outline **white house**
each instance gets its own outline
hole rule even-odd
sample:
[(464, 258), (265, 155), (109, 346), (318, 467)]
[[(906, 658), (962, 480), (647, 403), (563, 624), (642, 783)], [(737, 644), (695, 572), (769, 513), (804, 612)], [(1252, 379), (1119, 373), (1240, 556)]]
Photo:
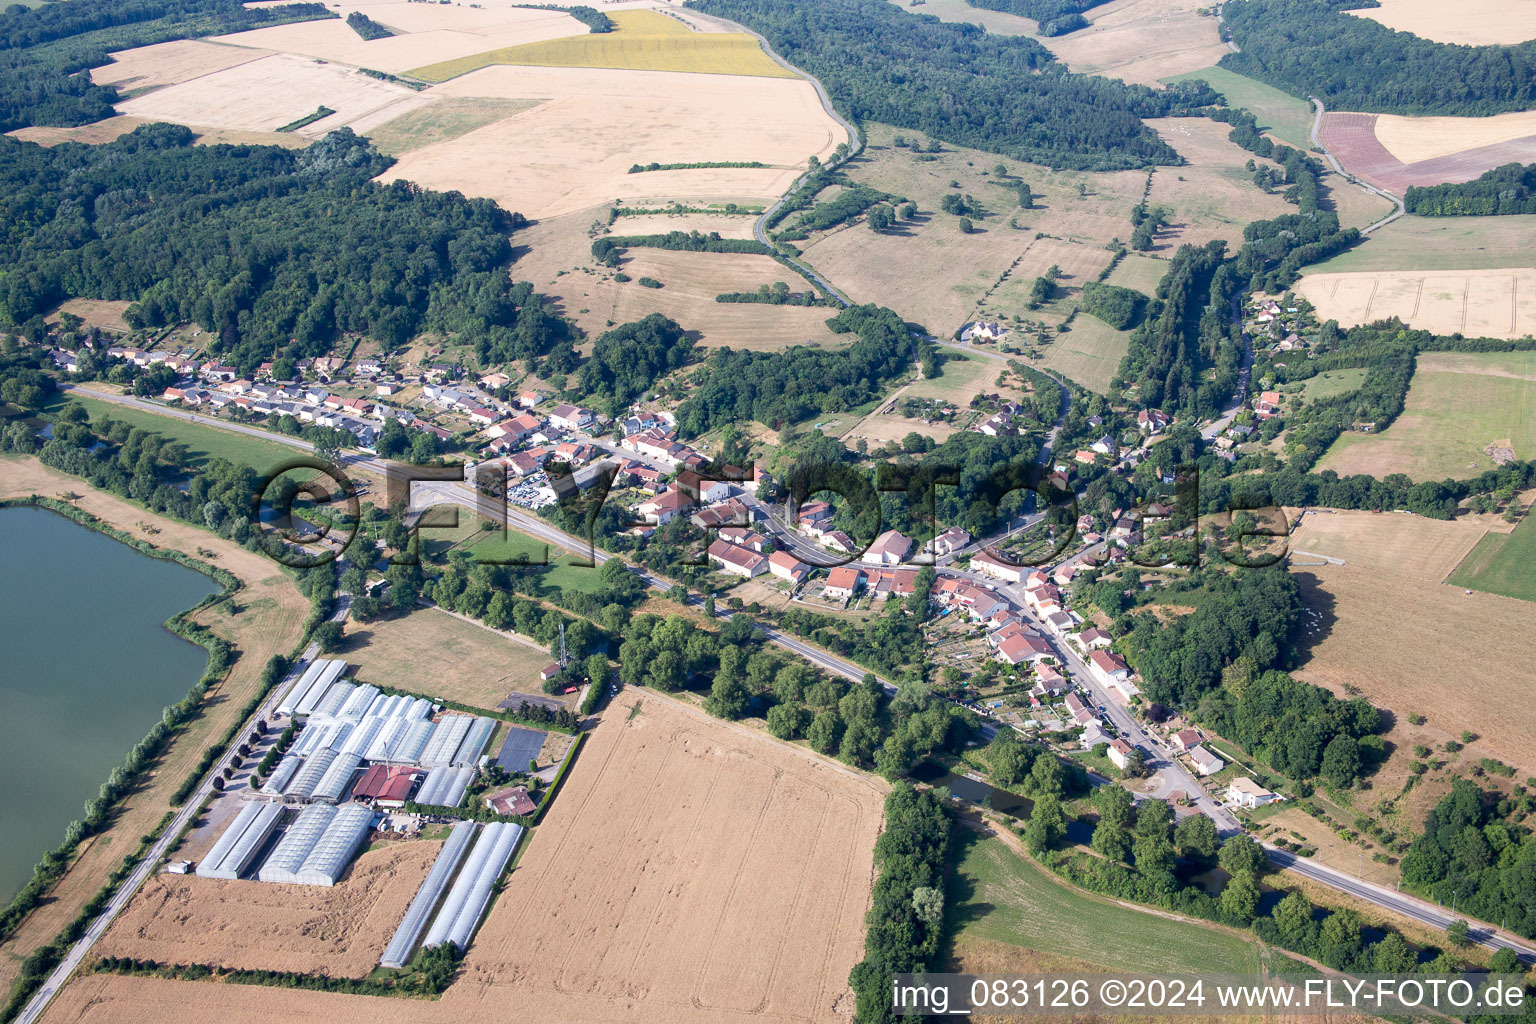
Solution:
[(721, 540), (717, 540), (708, 547), (708, 560), (719, 565), (722, 571), (750, 579), (768, 570), (769, 566), (768, 558), (747, 548)]
[(981, 573), (1013, 583), (1019, 583), (1030, 570), (1027, 566), (1011, 565), (1002, 561), (990, 552), (984, 550), (971, 555), (969, 562), (970, 571)]
[(1088, 657), (1088, 664), (1090, 671), (1099, 682), (1106, 686), (1115, 688), (1128, 700), (1141, 692), (1131, 681), (1131, 671), (1127, 663), (1117, 655), (1103, 650), (1093, 650)]
[(565, 403), (561, 403), (549, 414), (549, 422), (558, 428), (572, 431), (577, 430), (593, 422), (595, 416), (591, 411)]
[(1111, 763), (1123, 770), (1128, 766), (1130, 756), (1136, 749), (1122, 738), (1116, 738), (1108, 746), (1106, 754)]
[(786, 579), (797, 585), (802, 582), (808, 576), (811, 567), (797, 559), (787, 551), (775, 551), (769, 557), (769, 572), (773, 575)]
[(1208, 776), (1220, 771), (1225, 767), (1226, 762), (1199, 743), (1187, 749), (1188, 757), (1201, 776)]
[(823, 591), (824, 595), (830, 598), (836, 599), (852, 597), (861, 588), (863, 581), (863, 573), (860, 569), (849, 566), (843, 566), (833, 569), (829, 574), (828, 579)]
[(664, 525), (693, 505), (691, 499), (680, 491), (674, 489), (662, 493), (640, 504), (636, 509), (646, 522), (658, 525)]
[(948, 555), (967, 546), (971, 541), (971, 535), (966, 531), (958, 527), (951, 527), (933, 538), (928, 545), (930, 551), (937, 556)]
[(879, 536), (862, 556), (862, 560), (870, 564), (891, 565), (903, 563), (912, 549), (914, 543), (896, 530), (889, 530)]
[(1248, 777), (1244, 776), (1233, 780), (1229, 783), (1226, 802), (1251, 809), (1266, 805), (1279, 799), (1279, 795), (1261, 786)]

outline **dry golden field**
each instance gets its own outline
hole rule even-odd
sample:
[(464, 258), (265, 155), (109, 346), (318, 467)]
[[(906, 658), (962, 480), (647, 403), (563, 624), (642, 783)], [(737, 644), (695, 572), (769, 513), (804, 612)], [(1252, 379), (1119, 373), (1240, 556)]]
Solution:
[[(1008, 303), (1054, 262), (1079, 278), (1061, 282), (1070, 287), (1092, 279), (1111, 257), (1105, 246), (1113, 237), (1130, 237), (1129, 212), (1139, 199), (1146, 180), (1145, 172), (1057, 172), (976, 150), (949, 146), (932, 161), (890, 144), (899, 132), (888, 125), (868, 124), (869, 148), (849, 169), (851, 179), (915, 201), (919, 211), (915, 222), (903, 222), (897, 230), (877, 235), (862, 223), (826, 232), (802, 244), (808, 261), (857, 301), (881, 303), (940, 334), (949, 334), (972, 316), (988, 293), (997, 289)], [(971, 195), (987, 214), (973, 217), (976, 233), (961, 233), (958, 218), (940, 211), (942, 196), (952, 192)], [(1034, 209), (1020, 210), (1013, 189), (999, 187), (991, 172), (999, 163), (1032, 187), (1036, 200)], [(1015, 308), (997, 308), (1003, 316), (1025, 312), (1020, 301)]]
[(237, 968), (320, 973), (340, 977), (364, 977), (374, 968), (443, 843), (437, 841), (417, 840), (389, 844), (359, 857), (336, 887), (324, 887), (221, 880), (163, 874), (152, 876), (97, 946), (100, 955), (154, 959), (174, 963), (207, 963)]
[(125, 301), (82, 299), (70, 299), (58, 306), (58, 312), (66, 312), (79, 317), (88, 324), (125, 331), (129, 328), (122, 315), (132, 303)]
[(414, 68), (410, 75), (425, 81), (442, 82), (486, 66), (502, 64), (556, 67), (586, 67), (791, 78), (799, 77), (766, 54), (755, 37), (741, 32), (694, 32), (680, 20), (652, 10), (637, 9), (609, 13), (615, 30), (500, 48)]
[(1471, 337), (1520, 338), (1536, 332), (1536, 268), (1444, 271), (1373, 271), (1305, 274), (1297, 290), (1315, 306), (1320, 319), (1336, 319), (1345, 327), (1397, 316), (1408, 325), (1441, 334), (1461, 333)]
[(116, 85), (120, 93), (131, 94), (137, 91), (181, 83), (269, 56), (274, 50), (251, 47), (225, 45), (199, 40), (177, 40), (111, 53), (112, 62), (89, 72), (92, 82), (99, 85)]
[(170, 121), (196, 127), (270, 132), (315, 112), (322, 105), (336, 112), (292, 133), (313, 139), (346, 124), (361, 132), (431, 102), (422, 95), (402, 85), (381, 81), (339, 65), (322, 63), (289, 53), (278, 53), (136, 96), (118, 105), (120, 113), (148, 120)]
[[(1147, 202), (1172, 210), (1168, 227), (1159, 232), (1154, 251), (1169, 257), (1183, 243), (1202, 245), (1214, 239), (1226, 239), (1229, 253), (1242, 246), (1244, 226), (1254, 220), (1295, 212), (1295, 207), (1283, 200), (1280, 189), (1266, 193), (1255, 186), (1246, 165), (1250, 159), (1271, 167), (1278, 165), (1256, 158), (1227, 139), (1230, 128), (1222, 123), (1190, 118), (1149, 119), (1147, 123), (1171, 146), (1189, 161), (1189, 166), (1156, 168)], [(1130, 237), (1128, 223), (1123, 237)]]
[(1295, 676), (1345, 695), (1351, 687), (1401, 718), (1415, 712), (1427, 715), (1431, 724), (1453, 736), (1467, 729), (1479, 735), (1478, 747), (1530, 774), (1536, 767), (1536, 708), (1528, 698), (1536, 684), (1536, 640), (1530, 628), (1529, 604), (1519, 600), (1464, 590), (1424, 578), (1350, 564), (1294, 569), (1306, 605), (1322, 614), (1322, 636), (1306, 648)]
[[(513, 267), (513, 278), (530, 281), (594, 339), (611, 325), (637, 320), (651, 312), (661, 312), (697, 334), (703, 346), (769, 349), (808, 343), (839, 347), (849, 343), (850, 336), (833, 334), (824, 323), (836, 310), (829, 308), (715, 302), (715, 296), (724, 292), (756, 290), (760, 285), (783, 281), (795, 292), (810, 288), (803, 278), (764, 255), (700, 253), (637, 247), (627, 250), (621, 269), (635, 279), (625, 283), (615, 281), (611, 270), (596, 265), (590, 254), (591, 239), (587, 231), (601, 211), (589, 211), (542, 221), (518, 233), (514, 244), (530, 248)], [(664, 283), (661, 289), (644, 288), (637, 281), (645, 275)], [(616, 230), (627, 231), (628, 217), (615, 222)]]
[(1410, 117), (1384, 114), (1378, 116), (1375, 126), (1375, 138), (1395, 157), (1404, 163), (1412, 163), (1456, 154), (1466, 150), (1536, 136), (1536, 111), (1524, 111), (1483, 117)]
[[(1337, 510), (1306, 515), (1289, 536), (1288, 549), (1293, 552), (1306, 552), (1344, 559), (1348, 565), (1400, 574), (1434, 582), (1442, 582), (1490, 529), (1508, 533), (1513, 527), (1494, 516), (1467, 516), (1450, 522), (1400, 513), (1374, 513), (1363, 511)], [(1285, 509), (1288, 518), (1294, 519), (1298, 509)]]
[[(0, 948), (0, 984), (9, 984), (22, 957), (53, 939), (99, 890), (139, 837), (153, 828), (169, 808), (169, 797), (197, 764), (206, 746), (222, 737), (257, 686), (265, 663), (273, 654), (289, 654), (299, 638), (302, 622), (310, 607), (293, 582), (273, 561), (212, 534), (146, 511), (82, 483), (81, 479), (46, 468), (34, 459), (7, 456), (0, 471), (0, 497), (80, 493), (76, 505), (120, 529), (144, 536), (157, 546), (195, 553), (199, 547), (216, 552), (214, 563), (240, 578), (245, 585), (236, 598), (237, 611), (231, 615), (227, 605), (199, 612), (194, 619), (228, 640), (241, 653), (227, 678), (211, 690), (202, 714), (183, 729), (143, 786), (129, 795), (110, 830), (84, 843), (75, 863), (45, 901)], [(160, 531), (150, 536), (141, 533), (140, 522)]]
[[(824, 159), (846, 137), (821, 107), (812, 86), (804, 80), (715, 75), (703, 89), (698, 78), (684, 73), (563, 68), (493, 66), (465, 75), (421, 95), (460, 98), (544, 99), (537, 107), (447, 140), (410, 151), (384, 175), (387, 181), (403, 177), (429, 187), (496, 199), (503, 207), (537, 218), (551, 217), (618, 200), (637, 206), (660, 206), (675, 198), (696, 206), (712, 202), (769, 203), (785, 191), (813, 153)], [(766, 163), (767, 168), (730, 168), (627, 173), (630, 165), (719, 161)]]
[(304, 55), (351, 66), (400, 73), (415, 67), (499, 48), (585, 34), (588, 27), (561, 11), (520, 8), (505, 2), (450, 4), (411, 3), (406, 0), (360, 0), (337, 12), (344, 14), (356, 10), (396, 32), (393, 36), (366, 42), (341, 19), (279, 25), (218, 37), (215, 41)]
[(1448, 4), (1430, 0), (1381, 0), (1380, 7), (1347, 11), (1351, 15), (1369, 18), (1396, 30), (1409, 32), (1440, 42), (1473, 46), (1484, 45), (1510, 45), (1536, 38), (1536, 6), (1521, 0), (1468, 0), (1462, 3)]
[(539, 671), (552, 661), (549, 652), (516, 642), (434, 608), (423, 608), (407, 616), (365, 624), (347, 624), (348, 643), (337, 656), (344, 657), (353, 668), (358, 681), (379, 684), (488, 709), (493, 708), (512, 691), (539, 693)]
[(513, 1005), (525, 1019), (551, 1024), (672, 1021), (681, 1024), (767, 1024), (846, 1021), (852, 1010), (846, 975), (861, 953), (885, 783), (658, 695), (622, 693), (589, 739), (551, 812), (531, 837), (466, 956), (461, 977), (440, 1000), (382, 999), (85, 974), (66, 988), (44, 1019), (54, 1022), (199, 1022), (224, 1019), (259, 1001), (263, 1020), (438, 1024), (500, 1017)]
[(638, 235), (684, 231), (698, 231), (705, 234), (717, 233), (726, 238), (752, 238), (756, 216), (741, 214), (691, 214), (661, 213), (622, 217), (615, 220), (610, 230), (615, 235)]
[[(99, 144), (110, 142), (150, 121), (143, 118), (120, 115), (78, 127), (31, 126), (7, 133), (17, 138), (47, 146), (68, 142)], [(281, 133), (273, 131), (249, 131), (196, 125), (194, 129), (195, 142), (199, 144), (262, 145), (273, 145), (285, 148), (303, 148), (314, 140), (297, 133)]]
[(1091, 27), (1062, 36), (1043, 38), (1039, 40), (1074, 72), (1098, 75), (1156, 87), (1160, 79), (1212, 66), (1229, 50), (1220, 39), (1215, 17), (1197, 12), (1210, 6), (1198, 0), (1116, 0), (1085, 12)]

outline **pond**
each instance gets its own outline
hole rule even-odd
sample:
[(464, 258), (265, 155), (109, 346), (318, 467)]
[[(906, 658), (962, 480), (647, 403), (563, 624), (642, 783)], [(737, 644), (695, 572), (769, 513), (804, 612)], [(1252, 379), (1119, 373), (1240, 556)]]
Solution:
[(9, 584), (0, 591), (0, 693), (5, 703), (0, 719), (0, 771), (9, 784), (0, 791), (0, 899), (8, 900), (25, 884), (41, 855), (59, 844), (70, 821), (84, 817), (84, 805), (169, 705), (183, 698), (207, 666), (206, 651), (163, 628), (164, 621), (219, 589), (213, 580), (180, 564), (151, 557), (52, 512), (34, 508), (0, 509), (0, 561)]

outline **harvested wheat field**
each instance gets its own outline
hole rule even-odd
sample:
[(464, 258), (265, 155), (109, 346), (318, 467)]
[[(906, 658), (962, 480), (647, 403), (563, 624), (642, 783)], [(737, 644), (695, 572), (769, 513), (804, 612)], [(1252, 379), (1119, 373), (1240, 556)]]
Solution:
[(1168, 227), (1158, 232), (1154, 251), (1170, 257), (1182, 243), (1201, 245), (1216, 239), (1227, 240), (1229, 253), (1236, 250), (1243, 243), (1243, 228), (1252, 221), (1294, 212), (1296, 207), (1283, 201), (1282, 189), (1265, 192), (1253, 183), (1253, 173), (1245, 168), (1249, 161), (1275, 168), (1279, 165), (1255, 157), (1228, 139), (1229, 126), (1204, 119), (1168, 118), (1145, 121), (1160, 137), (1189, 161), (1189, 166), (1156, 168), (1147, 204), (1172, 210)]
[(481, 68), (497, 64), (621, 69), (790, 78), (799, 77), (766, 54), (755, 37), (741, 32), (696, 32), (679, 20), (653, 10), (637, 9), (610, 13), (615, 29), (610, 32), (585, 34), (561, 39), (500, 48), (414, 68), (411, 75), (424, 81), (442, 82)]
[(163, 874), (154, 875), (138, 893), (98, 946), (100, 955), (147, 958), (176, 963), (206, 963), (238, 968), (320, 973), (342, 977), (365, 977), (374, 967), (443, 843), (416, 839), (387, 845), (359, 857), (336, 887), (324, 887), (221, 880)]
[(1536, 111), (1525, 111), (1482, 117), (1411, 117), (1383, 114), (1376, 116), (1375, 137), (1394, 157), (1406, 164), (1449, 156), (1472, 149), (1536, 137)]
[(625, 691), (610, 707), (569, 774), (558, 801), (531, 838), (468, 951), (461, 977), (439, 1001), (370, 998), (90, 975), (67, 987), (45, 1018), (53, 1022), (149, 1020), (206, 1024), (259, 999), (263, 1020), (435, 1024), (498, 1018), (516, 1006), (519, 1018), (549, 1024), (673, 1021), (679, 1024), (847, 1021), (851, 999), (846, 978), (861, 953), (885, 783), (654, 694)]
[(459, 138), (469, 132), (537, 106), (540, 99), (504, 99), (484, 97), (439, 97), (429, 94), (431, 102), (378, 125), (366, 131), (377, 149), (394, 157), (426, 146)]
[[(776, 200), (802, 170), (810, 153), (825, 159), (846, 135), (824, 112), (811, 85), (803, 80), (714, 75), (705, 90), (692, 75), (663, 72), (495, 66), (459, 78), (422, 95), (548, 100), (531, 109), (449, 140), (410, 151), (386, 173), (385, 179), (405, 178), (432, 188), (494, 198), (505, 208), (541, 219), (617, 200), (652, 208), (678, 198), (697, 206), (710, 202), (761, 202)], [(767, 168), (729, 168), (627, 173), (632, 164), (712, 161), (763, 162)]]
[(120, 93), (131, 94), (140, 90), (178, 84), (269, 56), (274, 50), (255, 47), (223, 45), (201, 40), (177, 40), (111, 53), (111, 63), (90, 70), (91, 81), (98, 85), (115, 85)]
[(1350, 326), (1396, 316), (1408, 325), (1441, 334), (1460, 333), (1471, 337), (1520, 338), (1536, 333), (1536, 269), (1519, 268), (1433, 272), (1396, 271), (1305, 274), (1297, 290), (1315, 306), (1320, 319), (1337, 319), (1341, 325)]
[(168, 86), (118, 104), (119, 112), (148, 120), (170, 121), (187, 125), (246, 131), (272, 131), (308, 116), (323, 106), (335, 112), (300, 128), (294, 133), (312, 139), (347, 124), (361, 132), (431, 101), (404, 86), (375, 79), (357, 71), (284, 53), (268, 56), (176, 85)]
[(705, 234), (717, 233), (724, 238), (752, 239), (755, 216), (739, 214), (656, 213), (622, 217), (615, 220), (610, 229), (615, 235), (638, 235), (684, 231), (698, 231)]
[[(239, 593), (233, 614), (227, 604), (199, 612), (192, 618), (231, 642), (240, 655), (226, 679), (212, 689), (203, 714), (182, 729), (145, 784), (126, 799), (110, 830), (84, 843), (72, 868), (41, 905), (0, 948), (0, 983), (9, 984), (21, 959), (56, 936), (102, 886), (138, 837), (150, 831), (169, 808), (169, 797), (199, 761), (206, 746), (222, 736), (233, 723), (236, 713), (256, 691), (264, 664), (274, 654), (290, 654), (310, 606), (289, 577), (271, 560), (208, 532), (166, 518), (89, 487), (78, 478), (44, 467), (34, 458), (6, 457), (0, 465), (0, 496), (83, 494), (74, 504), (119, 528), (144, 537), (158, 546), (194, 553), (201, 547), (214, 552), (213, 563), (236, 575), (246, 585)], [(159, 532), (147, 535), (140, 524)]]
[(1220, 38), (1217, 19), (1208, 13), (1209, 5), (1199, 0), (1114, 0), (1083, 12), (1091, 26), (1062, 36), (1038, 39), (1074, 72), (1098, 75), (1156, 87), (1160, 79), (1211, 66), (1229, 51)]
[[(1526, 130), (1531, 114), (1521, 113), (1485, 118), (1394, 118), (1398, 122), (1383, 138), (1380, 125), (1391, 115), (1347, 112), (1329, 112), (1323, 116), (1318, 136), (1348, 172), (1401, 196), (1408, 187), (1471, 181), (1491, 169), (1512, 162), (1525, 163), (1536, 161), (1536, 130)], [(1405, 153), (1432, 152), (1437, 155), (1404, 159), (1386, 145), (1388, 137)], [(1442, 136), (1433, 125), (1422, 128), (1412, 123), (1421, 120), (1443, 123), (1450, 133)]]
[(148, 122), (139, 118), (123, 116), (115, 116), (85, 125), (68, 127), (50, 126), (29, 126), (6, 133), (18, 139), (49, 147), (65, 142), (78, 142), (86, 144), (101, 144), (110, 142)]
[(449, 60), (498, 48), (585, 34), (589, 28), (562, 11), (519, 8), (505, 2), (449, 4), (411, 2), (407, 0), (359, 1), (341, 9), (345, 12), (358, 11), (397, 33), (392, 36), (366, 42), (341, 19), (285, 24), (217, 37), (214, 41), (296, 54), (399, 74), (419, 65)]
[[(1305, 561), (1307, 553), (1343, 559), (1350, 565), (1401, 574), (1428, 581), (1442, 582), (1491, 528), (1508, 533), (1512, 527), (1496, 517), (1468, 516), (1452, 521), (1430, 519), (1417, 515), (1340, 510), (1303, 515), (1301, 524), (1291, 532), (1287, 545), (1294, 559)], [(1293, 521), (1298, 509), (1285, 509), (1287, 517)]]
[(1479, 746), (1500, 759), (1527, 770), (1536, 769), (1536, 707), (1528, 698), (1536, 684), (1536, 637), (1530, 629), (1529, 604), (1515, 599), (1474, 592), (1402, 574), (1352, 565), (1295, 569), (1305, 605), (1322, 614), (1321, 636), (1300, 651), (1296, 676), (1344, 695), (1350, 686), (1402, 718), (1413, 711), (1427, 714), (1435, 726), (1454, 735), (1468, 729), (1480, 735)]
[(1351, 15), (1368, 18), (1394, 29), (1440, 42), (1473, 46), (1488, 45), (1513, 45), (1536, 37), (1536, 7), (1525, 0), (1468, 0), (1450, 5), (1436, 0), (1381, 0), (1379, 7), (1346, 11)]

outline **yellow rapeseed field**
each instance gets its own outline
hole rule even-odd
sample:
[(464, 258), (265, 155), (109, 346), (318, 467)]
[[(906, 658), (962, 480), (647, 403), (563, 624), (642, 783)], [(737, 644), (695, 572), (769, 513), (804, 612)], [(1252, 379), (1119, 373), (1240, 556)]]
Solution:
[(790, 78), (795, 76), (765, 54), (754, 37), (743, 33), (696, 33), (674, 19), (650, 10), (629, 10), (610, 14), (618, 27), (611, 33), (592, 33), (503, 48), (414, 69), (409, 75), (426, 81), (441, 82), (495, 64), (667, 71)]

